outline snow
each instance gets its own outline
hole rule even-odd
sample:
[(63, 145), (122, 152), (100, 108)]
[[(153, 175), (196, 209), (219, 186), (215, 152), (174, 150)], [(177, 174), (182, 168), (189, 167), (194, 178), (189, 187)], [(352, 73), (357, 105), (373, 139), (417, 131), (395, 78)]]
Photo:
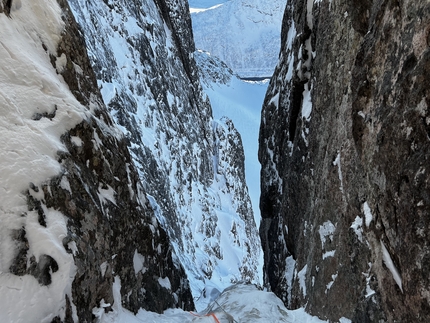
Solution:
[(115, 205), (117, 205), (116, 202), (115, 195), (116, 193), (112, 187), (106, 184), (105, 183), (106, 188), (101, 185), (103, 184), (99, 184), (98, 195), (99, 199), (102, 204), (106, 204), (108, 200), (109, 201)]
[(333, 239), (333, 235), (336, 229), (336, 227), (331, 221), (327, 221), (322, 224), (324, 225), (320, 225), (319, 230), (320, 240), (321, 238), (322, 249), (324, 249), (327, 242), (327, 241), (331, 242)]
[(115, 85), (113, 83), (105, 82), (103, 83), (101, 83), (100, 91), (104, 100), (105, 104), (110, 104), (108, 103), (114, 98), (117, 93)]
[(64, 189), (65, 190), (67, 190), (72, 196), (72, 190), (70, 186), (70, 184), (66, 176), (63, 176), (60, 183), (60, 187)]
[(216, 2), (190, 1), (190, 8), (210, 8), (206, 5), (222, 4), (209, 10), (191, 10), (194, 37), (197, 48), (207, 51), (223, 60), (237, 73), (242, 77), (270, 77), (278, 61), (278, 56), (280, 48), (280, 38), (281, 26), (286, 0), (263, 1), (259, 0), (232, 0)]
[[(194, 268), (203, 272), (211, 272), (211, 277), (207, 279), (198, 279), (194, 278), (195, 272), (191, 272), (188, 276), (193, 294), (195, 298), (195, 305), (198, 310), (203, 310), (221, 291), (229, 286), (235, 281), (241, 280), (242, 275), (240, 271), (241, 264), (246, 257), (255, 255), (248, 255), (243, 237), (236, 237), (231, 234), (233, 224), (236, 228), (237, 232), (242, 232), (245, 227), (244, 221), (233, 211), (235, 208), (229, 194), (218, 194), (220, 209), (214, 210), (209, 222), (202, 218), (197, 217), (193, 219), (189, 225), (182, 228), (184, 231), (184, 237), (188, 236), (188, 229), (192, 233), (193, 239), (192, 244), (199, 247), (195, 249), (193, 256), (179, 255), (180, 260), (184, 267), (189, 269)], [(161, 208), (152, 196), (148, 196), (149, 201), (161, 223), (166, 223), (164, 217), (161, 213)], [(225, 183), (217, 179), (210, 188), (216, 192), (221, 192), (224, 188)], [(192, 210), (197, 214), (202, 214), (200, 206), (194, 205)], [(214, 249), (221, 253), (220, 257), (213, 257)], [(203, 186), (191, 193), (192, 196), (196, 196), (199, 189), (203, 190)], [(207, 230), (214, 230), (214, 234), (208, 235), (206, 234)], [(174, 249), (180, 250), (176, 243), (172, 242)], [(260, 273), (256, 273), (258, 277), (262, 277)], [(188, 197), (184, 196), (182, 198), (186, 199)]]
[(190, 13), (198, 13), (203, 12), (208, 10), (212, 10), (217, 8), (221, 6), (223, 4), (216, 4), (218, 5), (211, 6), (208, 8), (190, 8)]
[(334, 160), (333, 165), (338, 167), (338, 176), (340, 183), (340, 191), (341, 191), (343, 195), (344, 193), (343, 180), (343, 176), (341, 168), (341, 155), (339, 151), (338, 154), (336, 157), (335, 162)]
[[(196, 51), (195, 57), (200, 70), (200, 76), (204, 91), (208, 96), (211, 103), (214, 119), (219, 120), (226, 116), (233, 121), (235, 128), (240, 132), (245, 155), (245, 175), (254, 214), (255, 222), (259, 227), (261, 217), (259, 207), (260, 183), (260, 164), (258, 160), (258, 138), (260, 123), (260, 115), (262, 105), (268, 85), (268, 81), (245, 81), (238, 78), (221, 62), (206, 52)], [(261, 252), (258, 262), (259, 277), (262, 277), (263, 254)], [(221, 290), (227, 286), (217, 286)], [(229, 231), (228, 225), (224, 224), (225, 228)], [(206, 70), (209, 65), (210, 70)], [(218, 217), (218, 221), (223, 218)], [(228, 216), (224, 218), (228, 221)]]
[(272, 97), (268, 104), (269, 105), (274, 104), (277, 110), (278, 108), (279, 110), (279, 98), (280, 94), (278, 93)]
[(100, 265), (100, 271), (102, 275), (102, 277), (104, 277), (106, 273), (106, 271), (108, 267), (108, 263), (106, 261), (104, 262)]
[[(261, 115), (261, 110), (263, 102), (268, 86), (268, 80), (259, 82), (255, 81), (244, 81), (235, 76), (230, 74), (230, 80), (224, 84), (213, 80), (209, 81), (207, 76), (201, 76), (204, 91), (209, 97), (211, 103), (214, 119), (220, 119), (225, 116), (232, 120), (236, 129), (240, 133), (245, 154), (245, 174), (257, 226), (259, 226), (260, 220), (259, 200), (260, 194), (260, 164), (258, 160), (258, 139)], [(208, 53), (198, 52), (195, 54), (197, 62), (201, 67), (204, 64)], [(228, 72), (220, 67), (214, 67), (218, 69), (217, 74), (220, 75), (228, 74)]]
[(312, 86), (309, 90), (309, 82), (304, 85), (303, 99), (302, 112), (301, 112), (303, 117), (306, 121), (310, 121), (311, 117), (310, 118), (312, 111), (312, 105), (311, 96)]
[(159, 285), (169, 290), (171, 290), (171, 285), (170, 281), (168, 277), (163, 278), (159, 277), (158, 280)]
[(61, 73), (64, 69), (67, 63), (67, 58), (65, 54), (64, 53), (59, 57), (57, 58), (56, 63), (56, 69), (58, 73)]
[(224, 3), (228, 1), (229, 0), (191, 0), (187, 1), (189, 2), (190, 9), (192, 8), (207, 9)]
[(390, 255), (385, 245), (381, 239), (381, 248), (383, 260), (385, 264), (391, 273), (396, 283), (399, 287), (403, 294), (402, 281), (402, 280), (399, 272), (394, 264)]
[(72, 241), (68, 242), (68, 247), (72, 252), (73, 256), (76, 256), (79, 252), (79, 250), (78, 249), (75, 241)]
[[(48, 208), (45, 212), (47, 219), (47, 228), (40, 226), (37, 219), (37, 212), (33, 212), (26, 217), (26, 235), (30, 248), (28, 252), (36, 257), (36, 261), (39, 261), (41, 256), (45, 254), (49, 254), (57, 261), (59, 270), (51, 274), (52, 282), (49, 286), (42, 286), (32, 275), (17, 276), (6, 272), (0, 273), (0, 322), (50, 322), (57, 315), (64, 317), (64, 312), (66, 303), (65, 294), (71, 298), (71, 286), (75, 273), (75, 268), (72, 255), (68, 254), (64, 248), (61, 240), (67, 235), (66, 223), (64, 217), (60, 212)], [(2, 225), (8, 224), (3, 222)]]
[(299, 281), (300, 288), (304, 297), (306, 297), (307, 293), (306, 284), (307, 264), (297, 273), (297, 277)]
[(370, 208), (367, 202), (364, 202), (363, 206), (363, 210), (365, 217), (365, 221), (366, 227), (369, 227), (371, 222), (372, 222), (373, 218), (373, 216)]
[(133, 258), (133, 263), (134, 269), (136, 276), (139, 272), (143, 271), (144, 272), (145, 257), (139, 253), (138, 253), (136, 249)]
[[(0, 113), (0, 135), (2, 187), (1, 186), (2, 200), (0, 206), (4, 211), (21, 206), (22, 211), (27, 210), (22, 208), (26, 203), (21, 192), (27, 188), (30, 181), (36, 184), (60, 172), (60, 167), (56, 159), (56, 151), (65, 149), (58, 137), (63, 133), (81, 120), (83, 115), (80, 105), (72, 95), (62, 80), (56, 73), (49, 60), (49, 55), (43, 49), (40, 43), (39, 35), (44, 38), (48, 47), (56, 47), (55, 42), (59, 37), (51, 34), (51, 28), (60, 33), (62, 29), (61, 19), (46, 20), (46, 23), (35, 21), (34, 15), (41, 10), (40, 0), (29, 3), (25, 2), (19, 11), (12, 11), (12, 20), (3, 15), (0, 16), (0, 29), (4, 31), (0, 45), (1, 60), (0, 81), (2, 85), (0, 89), (0, 104), (3, 108)], [(43, 118), (37, 121), (32, 120), (33, 115), (52, 110), (55, 105), (59, 106), (54, 120)], [(46, 12), (52, 11), (52, 15), (59, 14), (55, 1), (41, 1), (46, 2)]]
[[(294, 21), (292, 21), (291, 27), (289, 29), (287, 35), (287, 46), (286, 48), (290, 50), (292, 49), (293, 42), (297, 34)], [(288, 79), (290, 79), (289, 77)]]
[(286, 263), (284, 275), (285, 280), (288, 284), (288, 290), (287, 288), (288, 298), (288, 304), (291, 304), (292, 293), (291, 292), (293, 285), (294, 276), (295, 272), (296, 262), (293, 257), (294, 256), (290, 256), (286, 258)]
[(328, 251), (324, 253), (323, 254), (322, 258), (325, 259), (329, 257), (334, 257), (336, 251), (334, 250), (330, 251)]
[(70, 137), (71, 141), (75, 146), (80, 147), (83, 145), (83, 142), (81, 138), (74, 136), (72, 136)]
[(204, 310), (198, 313), (188, 312), (178, 309), (171, 309), (167, 310), (162, 314), (141, 310), (135, 315), (122, 307), (120, 300), (120, 292), (121, 284), (119, 278), (115, 276), (113, 312), (105, 313), (104, 307), (108, 305), (103, 302), (100, 307), (92, 310), (98, 318), (100, 323), (115, 323), (119, 322), (136, 323), (150, 322), (157, 323), (189, 323), (193, 322), (202, 323), (215, 323), (217, 319), (221, 323), (237, 322), (258, 323), (265, 323), (269, 322), (278, 323), (317, 323), (328, 322), (321, 320), (306, 313), (303, 308), (292, 310), (286, 309), (280, 299), (276, 297), (273, 293), (260, 290), (254, 285), (246, 284), (237, 284), (228, 288), (213, 302)]
[[(65, 250), (62, 241), (67, 234), (66, 221), (62, 213), (42, 205), (46, 220), (46, 227), (39, 224), (37, 211), (29, 211), (27, 205), (26, 190), (31, 186), (29, 193), (38, 198), (43, 198), (43, 193), (40, 189), (41, 185), (51, 177), (61, 175), (62, 169), (57, 160), (57, 152), (66, 150), (60, 139), (63, 134), (85, 118), (88, 110), (77, 101), (62, 78), (51, 64), (50, 55), (55, 57), (58, 43), (64, 26), (61, 17), (61, 9), (55, 0), (35, 0), (31, 1), (12, 1), (11, 19), (0, 13), (0, 28), (2, 36), (0, 42), (0, 156), (0, 249), (0, 322), (51, 322), (55, 316), (65, 317), (66, 294), (72, 300), (71, 286), (75, 273), (75, 267), (72, 255)], [(18, 277), (8, 271), (17, 251), (17, 247), (11, 237), (13, 231), (25, 228), (29, 247), (28, 257), (34, 256), (36, 262), (43, 262), (47, 254), (56, 260), (59, 269), (51, 274), (52, 283), (48, 286), (42, 286), (34, 276), (26, 275)], [(57, 68), (61, 70), (64, 65), (64, 57), (58, 57)], [(69, 190), (68, 182), (63, 178), (61, 185)], [(55, 113), (55, 117), (47, 118), (38, 116)], [(76, 320), (76, 313), (72, 313)]]
[(332, 277), (332, 281), (329, 282), (326, 286), (325, 294), (327, 294), (327, 293), (330, 289), (334, 283), (337, 277), (338, 277), (338, 273), (335, 274), (330, 277)]
[(367, 298), (370, 297), (376, 293), (370, 286), (370, 282), (372, 278), (371, 274), (370, 274), (372, 267), (372, 263), (368, 263), (369, 267), (368, 272), (364, 273), (362, 273), (366, 278), (366, 293), (365, 297)]
[(357, 236), (360, 242), (363, 242), (363, 220), (361, 217), (357, 216), (354, 221), (350, 227), (351, 228), (353, 229)]

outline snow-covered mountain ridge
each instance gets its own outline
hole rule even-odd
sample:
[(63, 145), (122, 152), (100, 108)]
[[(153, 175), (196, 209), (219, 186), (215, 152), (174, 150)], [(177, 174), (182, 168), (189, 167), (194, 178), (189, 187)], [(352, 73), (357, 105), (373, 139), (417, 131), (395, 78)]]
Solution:
[(218, 57), (230, 67), (241, 77), (270, 77), (277, 63), (280, 45), (280, 38), (281, 26), (286, 0), (265, 1), (257, 0), (232, 0), (230, 1), (219, 1), (215, 2), (195, 1), (190, 2), (190, 6), (200, 8), (207, 8), (215, 3), (219, 4), (207, 10), (192, 13), (193, 30), (196, 47)]

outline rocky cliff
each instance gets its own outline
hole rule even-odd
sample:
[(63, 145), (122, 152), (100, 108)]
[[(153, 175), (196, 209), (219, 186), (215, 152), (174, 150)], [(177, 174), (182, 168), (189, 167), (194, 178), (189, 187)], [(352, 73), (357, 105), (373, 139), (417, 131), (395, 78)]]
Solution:
[(270, 84), (262, 113), (259, 156), (262, 166), (262, 192), (260, 205), (263, 219), (260, 229), (265, 257), (265, 283), (291, 308), (306, 306), (307, 311), (335, 322), (342, 317), (358, 322), (428, 322), (430, 315), (429, 245), (430, 179), (428, 167), (430, 152), (429, 76), (430, 62), (430, 6), (428, 1), (328, 1), (288, 1), (284, 16), (280, 60)]
[[(89, 322), (100, 315), (94, 309), (100, 308), (102, 312), (111, 310), (115, 291), (121, 294), (122, 305), (135, 313), (141, 308), (159, 312), (171, 307), (194, 308), (188, 281), (181, 265), (173, 259), (170, 241), (164, 229), (160, 226), (150, 205), (127, 147), (127, 141), (113, 121), (102, 100), (94, 73), (88, 58), (85, 42), (66, 1), (35, 1), (30, 4), (7, 0), (4, 12), (10, 16), (0, 15), (2, 35), (1, 45), (2, 55), (1, 83), (2, 129), (2, 198), (0, 207), (2, 220), (0, 277), (2, 298), (0, 316), (4, 322), (76, 321)], [(19, 311), (11, 310), (20, 306)]]
[(256, 271), (260, 243), (256, 232), (251, 205), (244, 177), (243, 161), (244, 157), (240, 137), (230, 122), (215, 122), (212, 117), (211, 106), (201, 87), (193, 54), (195, 50), (192, 35), (188, 2), (175, 0), (161, 1), (146, 0), (138, 1), (96, 1), (70, 0), (71, 7), (82, 29), (104, 102), (127, 138), (129, 150), (138, 169), (139, 177), (149, 195), (150, 202), (163, 226), (169, 234), (176, 254), (189, 276), (194, 296), (201, 300), (211, 295), (211, 289), (220, 290), (237, 280), (258, 281)]
[(195, 51), (187, 2), (171, 0), (114, 1), (40, 0), (29, 2), (2, 0), (0, 4), (0, 139), (0, 192), (0, 321), (29, 322), (74, 321), (87, 322), (102, 318), (103, 313), (123, 307), (136, 313), (141, 308), (158, 312), (174, 306), (192, 310), (196, 303), (201, 308), (234, 281), (259, 281), (257, 267), (260, 247), (244, 173), (244, 156), (241, 138), (230, 119), (213, 120), (209, 101), (202, 91), (193, 55)]

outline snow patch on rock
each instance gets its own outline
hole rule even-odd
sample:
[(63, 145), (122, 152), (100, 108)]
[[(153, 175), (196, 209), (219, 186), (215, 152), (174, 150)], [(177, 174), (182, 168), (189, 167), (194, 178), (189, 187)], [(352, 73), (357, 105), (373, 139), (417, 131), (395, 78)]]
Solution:
[(402, 292), (403, 293), (402, 283), (402, 279), (400, 274), (393, 261), (385, 245), (381, 239), (381, 248), (383, 260), (385, 264), (391, 273), (396, 283)]

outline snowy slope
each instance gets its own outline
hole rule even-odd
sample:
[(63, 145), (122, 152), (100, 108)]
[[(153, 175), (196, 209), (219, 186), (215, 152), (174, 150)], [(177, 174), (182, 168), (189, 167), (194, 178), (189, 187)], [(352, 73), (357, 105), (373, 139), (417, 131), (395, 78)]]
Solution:
[(257, 225), (259, 225), (260, 219), (259, 201), (260, 191), (260, 164), (258, 160), (258, 136), (260, 124), (261, 107), (268, 87), (268, 80), (259, 82), (244, 81), (238, 78), (226, 64), (216, 57), (208, 53), (199, 50), (195, 52), (195, 57), (200, 73), (200, 77), (205, 93), (209, 96), (213, 112), (214, 118), (219, 120), (223, 117), (227, 117), (232, 120), (235, 126), (240, 133), (245, 153), (245, 167), (246, 179)]
[(161, 1), (145, 0), (140, 4), (118, 1), (95, 1), (71, 0), (71, 5), (77, 19), (83, 28), (103, 98), (115, 119), (121, 126), (130, 143), (129, 148), (140, 173), (141, 180), (149, 194), (149, 200), (159, 219), (171, 238), (178, 260), (186, 269), (198, 308), (203, 308), (211, 298), (233, 282), (243, 280), (258, 282), (258, 259), (261, 247), (243, 172), (243, 153), (239, 136), (233, 126), (227, 121), (213, 119), (211, 109), (201, 88), (192, 56), (189, 51), (193, 49), (191, 30), (187, 30), (187, 8), (182, 1), (165, 1), (170, 10), (164, 11), (159, 8)]
[(197, 48), (207, 51), (223, 60), (238, 74), (242, 77), (266, 77), (271, 76), (277, 63), (280, 46), (280, 38), (281, 26), (286, 0), (265, 1), (261, 0), (245, 0), (215, 1), (208, 3), (196, 0), (190, 2), (190, 8), (207, 8), (216, 3), (222, 3), (206, 11), (192, 11), (192, 16), (194, 37)]
[[(198, 50), (195, 54), (196, 62), (200, 72), (200, 77), (205, 93), (209, 96), (215, 119), (222, 119), (227, 117), (233, 121), (235, 127), (240, 134), (245, 154), (245, 174), (250, 196), (256, 224), (259, 226), (260, 222), (260, 211), (259, 207), (260, 191), (260, 164), (258, 160), (258, 138), (260, 123), (260, 117), (262, 102), (266, 93), (268, 85), (268, 80), (259, 82), (254, 82), (244, 81), (238, 78), (224, 62), (206, 52)], [(259, 260), (259, 277), (262, 277), (263, 258), (261, 253)]]
[[(112, 312), (106, 314), (103, 308), (94, 309), (94, 313), (99, 319), (99, 323), (115, 323), (119, 322), (136, 323), (148, 322), (161, 323), (188, 323), (192, 322), (203, 323), (230, 323), (235, 322), (258, 323), (323, 323), (328, 321), (323, 321), (304, 312), (304, 309), (290, 310), (286, 309), (281, 300), (272, 293), (259, 290), (254, 285), (236, 284), (227, 289), (213, 302), (203, 311), (199, 313), (187, 312), (177, 309), (167, 310), (162, 314), (158, 314), (142, 310), (135, 315), (121, 307), (120, 302), (116, 301)], [(120, 281), (116, 281), (115, 287), (118, 295), (120, 286)], [(351, 321), (344, 319), (339, 323), (350, 323)]]

